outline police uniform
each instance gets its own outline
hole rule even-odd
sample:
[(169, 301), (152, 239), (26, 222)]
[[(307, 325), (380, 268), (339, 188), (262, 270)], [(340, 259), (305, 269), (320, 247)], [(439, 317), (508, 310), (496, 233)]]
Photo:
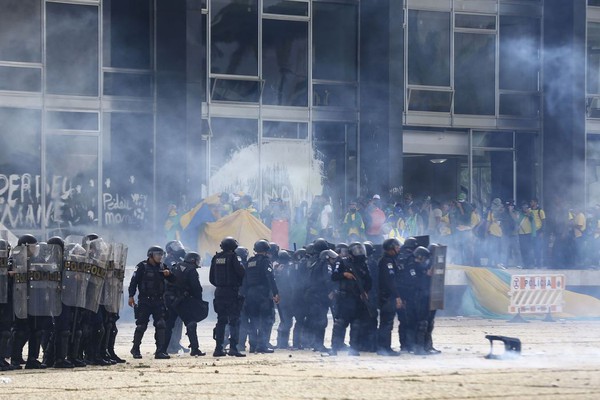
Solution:
[(133, 342), (132, 355), (136, 350), (139, 354), (139, 348), (145, 331), (146, 331), (150, 316), (152, 316), (155, 329), (155, 338), (157, 351), (157, 355), (161, 353), (165, 343), (165, 331), (166, 327), (164, 302), (165, 280), (172, 281), (172, 276), (165, 277), (163, 272), (166, 267), (163, 263), (153, 265), (147, 259), (137, 264), (136, 269), (131, 279), (128, 291), (131, 299), (139, 290), (138, 303), (135, 308), (136, 328), (134, 333)]
[(378, 299), (380, 314), (379, 328), (377, 334), (377, 350), (379, 353), (392, 354), (391, 343), (391, 334), (393, 327), (394, 318), (396, 315), (396, 300), (399, 296), (396, 284), (398, 269), (395, 257), (388, 254), (384, 254), (378, 264), (378, 274), (379, 288)]
[(249, 339), (251, 352), (273, 352), (269, 348), (268, 344), (270, 336), (272, 323), (271, 322), (274, 309), (273, 297), (279, 294), (274, 277), (272, 265), (269, 257), (263, 254), (257, 254), (248, 260), (248, 265), (246, 273), (246, 281), (247, 293), (244, 307), (249, 319), (250, 326)]
[[(347, 327), (351, 324), (350, 339), (350, 354), (358, 355), (359, 343), (359, 333), (361, 330), (361, 324), (364, 324), (369, 316), (367, 307), (361, 298), (363, 294), (359, 288), (358, 279), (362, 284), (362, 288), (366, 294), (371, 288), (372, 282), (367, 265), (365, 260), (356, 260), (350, 258), (342, 262), (338, 262), (333, 269), (331, 277), (332, 281), (339, 282), (339, 290), (336, 299), (337, 306), (332, 335), (332, 352), (334, 353), (344, 347), (344, 339)], [(349, 279), (344, 276), (345, 271), (351, 273), (357, 278), (355, 279)]]
[(332, 268), (328, 261), (319, 259), (317, 254), (317, 259), (310, 265), (308, 283), (304, 297), (304, 302), (307, 307), (305, 325), (306, 341), (309, 346), (312, 346), (314, 351), (327, 351), (324, 345), (324, 340), (325, 332), (328, 322), (327, 314), (330, 302), (329, 293), (334, 291), (331, 279)]
[(209, 275), (209, 282), (216, 287), (215, 296), (213, 303), (214, 309), (217, 314), (217, 322), (213, 334), (216, 344), (214, 355), (219, 356), (225, 355), (223, 348), (225, 333), (225, 327), (229, 324), (230, 334), (230, 354), (235, 355), (239, 354), (237, 348), (239, 341), (239, 334), (240, 314), (244, 299), (240, 295), (239, 290), (242, 284), (245, 273), (244, 268), (241, 263), (241, 259), (232, 251), (217, 252), (212, 260)]
[[(190, 342), (191, 356), (202, 356), (206, 354), (199, 350), (199, 345), (197, 333), (197, 321), (192, 318), (192, 311), (187, 309), (193, 306), (188, 299), (193, 299), (202, 300), (202, 287), (200, 283), (196, 265), (184, 261), (172, 266), (170, 270), (173, 276), (172, 282), (167, 282), (165, 294), (165, 305), (167, 309), (167, 313), (165, 337), (165, 344), (168, 345), (177, 319), (181, 319), (186, 327), (186, 333)], [(167, 345), (162, 352), (167, 352)]]
[(400, 250), (397, 260), (398, 271), (396, 283), (399, 297), (402, 299), (403, 307), (397, 311), (399, 323), (399, 336), (401, 351), (409, 352), (414, 351), (414, 346), (416, 330), (416, 300), (417, 272), (412, 253), (412, 249), (407, 249), (403, 246)]

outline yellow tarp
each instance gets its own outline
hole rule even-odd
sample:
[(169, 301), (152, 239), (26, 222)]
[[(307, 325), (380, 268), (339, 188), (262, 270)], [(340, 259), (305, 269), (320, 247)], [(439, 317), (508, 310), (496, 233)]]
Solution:
[[(492, 314), (497, 314), (509, 316), (508, 309), (510, 304), (509, 291), (509, 284), (493, 272), (485, 268), (458, 266), (451, 266), (452, 269), (461, 269), (465, 271), (471, 290), (476, 302), (483, 308)], [(577, 293), (566, 289), (563, 293), (563, 313), (552, 314), (556, 317), (569, 318), (575, 317), (582, 318), (600, 318), (600, 300), (591, 296)], [(510, 278), (510, 274), (506, 273), (506, 277)]]
[(240, 209), (229, 215), (220, 219), (215, 222), (207, 223), (204, 230), (200, 233), (198, 247), (203, 254), (208, 253), (211, 255), (220, 250), (219, 244), (224, 237), (231, 236), (235, 238), (241, 246), (248, 248), (251, 255), (254, 243), (258, 240), (262, 239), (271, 240), (271, 231), (259, 220), (246, 210)]
[(219, 204), (219, 194), (214, 194), (204, 199), (203, 201), (199, 203), (189, 211), (181, 216), (180, 220), (180, 224), (185, 230), (193, 218), (200, 209), (204, 204)]

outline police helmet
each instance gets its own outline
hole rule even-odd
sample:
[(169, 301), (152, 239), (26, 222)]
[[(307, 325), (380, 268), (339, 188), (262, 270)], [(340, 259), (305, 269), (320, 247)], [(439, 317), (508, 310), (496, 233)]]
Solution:
[(165, 245), (165, 249), (168, 254), (172, 254), (175, 253), (180, 252), (185, 249), (184, 248), (183, 244), (178, 240), (171, 240)]
[(94, 233), (90, 233), (83, 237), (82, 241), (82, 245), (85, 249), (89, 244), (89, 243), (100, 238), (100, 237), (98, 234)]
[(279, 262), (283, 264), (288, 263), (290, 262), (292, 258), (289, 252), (285, 251), (279, 251), (278, 256), (278, 258)]
[(366, 251), (366, 255), (369, 256), (373, 254), (374, 250), (374, 246), (372, 242), (370, 241), (366, 241), (362, 243), (365, 247)]
[(413, 250), (417, 248), (418, 247), (418, 243), (416, 238), (412, 237), (408, 237), (410, 238), (405, 239), (404, 243), (402, 247), (407, 248), (405, 249)]
[(183, 261), (186, 263), (194, 265), (197, 267), (201, 267), (201, 257), (197, 252), (189, 251), (191, 252), (187, 252), (185, 256)]
[(401, 246), (400, 242), (398, 239), (394, 238), (388, 238), (383, 241), (382, 247), (384, 251), (388, 251), (393, 249), (397, 247), (400, 248)]
[(234, 251), (237, 256), (238, 256), (243, 260), (247, 260), (249, 252), (248, 249), (242, 246), (238, 246)]
[(64, 241), (61, 237), (57, 236), (52, 236), (54, 237), (49, 238), (47, 242), (47, 244), (52, 245), (58, 245), (64, 252)]
[(354, 257), (365, 256), (367, 255), (367, 251), (364, 244), (363, 244), (359, 242), (354, 242), (349, 245), (349, 254)]
[(329, 243), (323, 238), (317, 238), (319, 239), (315, 239), (313, 243), (315, 253), (319, 253), (319, 254), (324, 250), (330, 249), (329, 248)]
[(320, 252), (319, 258), (322, 260), (336, 259), (338, 258), (338, 254), (334, 251), (330, 249), (328, 249)]
[(308, 243), (305, 247), (306, 254), (309, 256), (316, 254), (314, 246), (311, 242), (309, 245)]
[(258, 253), (265, 253), (269, 252), (270, 248), (270, 246), (269, 242), (263, 239), (261, 239), (254, 243), (253, 250)]
[(18, 238), (17, 246), (24, 245), (38, 244), (38, 241), (33, 235), (29, 234), (24, 234)]
[(280, 248), (278, 244), (274, 242), (270, 242), (269, 245), (270, 247), (269, 252), (273, 257), (277, 257), (280, 251)]
[(425, 258), (429, 258), (430, 256), (430, 251), (426, 248), (422, 246), (418, 246), (413, 252), (413, 255), (416, 259), (418, 257)]
[(299, 260), (305, 257), (306, 257), (307, 252), (306, 249), (302, 248), (299, 248), (294, 254), (294, 258), (297, 260)]
[(152, 255), (159, 254), (162, 256), (164, 255), (164, 251), (161, 247), (157, 245), (154, 245), (150, 247), (147, 252), (147, 257), (150, 258), (154, 256)]
[(334, 251), (340, 255), (342, 257), (347, 257), (348, 253), (348, 244), (343, 242), (336, 245)]
[(224, 251), (234, 251), (238, 246), (238, 244), (237, 240), (232, 237), (228, 236), (223, 239), (222, 240), (220, 244), (221, 249)]

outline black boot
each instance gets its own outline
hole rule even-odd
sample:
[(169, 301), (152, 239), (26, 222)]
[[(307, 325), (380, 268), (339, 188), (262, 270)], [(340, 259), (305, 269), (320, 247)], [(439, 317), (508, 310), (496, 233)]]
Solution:
[(55, 340), (55, 347), (56, 351), (55, 360), (53, 367), (56, 368), (74, 368), (74, 364), (67, 360), (69, 345), (69, 341), (70, 331), (61, 331), (56, 335)]
[(27, 341), (28, 337), (27, 332), (19, 330), (14, 330), (12, 336), (11, 364), (16, 369), (20, 369), (21, 365), (25, 364), (25, 360), (23, 359), (22, 354), (23, 348)]
[(83, 331), (79, 330), (74, 332), (71, 343), (70, 343), (68, 360), (76, 367), (84, 367), (87, 365), (80, 356), (80, 350), (81, 344), (82, 332)]
[(114, 324), (111, 330), (110, 329), (110, 333), (108, 336), (108, 340), (107, 353), (109, 357), (117, 363), (125, 363), (126, 361), (117, 356), (114, 349), (115, 344), (117, 335), (118, 334), (118, 330)]
[(25, 365), (25, 369), (45, 369), (46, 365), (38, 361), (40, 350), (43, 331), (34, 331), (31, 335), (30, 333), (28, 348), (28, 357), (27, 361)]

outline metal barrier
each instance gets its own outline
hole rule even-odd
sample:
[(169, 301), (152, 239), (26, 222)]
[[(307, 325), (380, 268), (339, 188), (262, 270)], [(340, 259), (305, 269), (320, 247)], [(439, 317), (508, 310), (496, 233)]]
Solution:
[(530, 275), (512, 275), (509, 294), (510, 299), (510, 303), (508, 311), (512, 314), (517, 314), (514, 319), (519, 319), (521, 314), (547, 313), (546, 320), (551, 321), (550, 313), (555, 312), (561, 312), (563, 305), (563, 294), (565, 287), (565, 275), (561, 274), (532, 274)]

